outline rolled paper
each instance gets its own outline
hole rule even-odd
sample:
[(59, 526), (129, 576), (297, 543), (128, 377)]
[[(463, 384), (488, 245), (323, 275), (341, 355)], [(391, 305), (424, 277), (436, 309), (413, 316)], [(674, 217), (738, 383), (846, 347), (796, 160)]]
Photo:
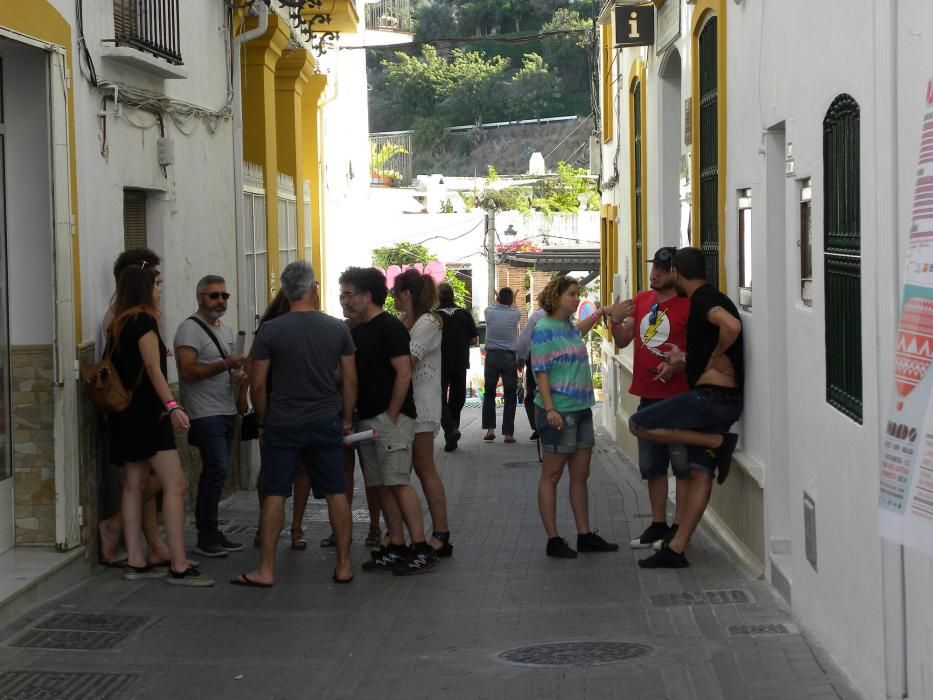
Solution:
[(241, 330), (238, 334), (236, 341), (236, 353), (242, 355), (244, 352), (245, 348), (246, 332)]
[(375, 429), (368, 430), (346, 435), (343, 438), (343, 445), (351, 445), (360, 442), (378, 437), (378, 433)]

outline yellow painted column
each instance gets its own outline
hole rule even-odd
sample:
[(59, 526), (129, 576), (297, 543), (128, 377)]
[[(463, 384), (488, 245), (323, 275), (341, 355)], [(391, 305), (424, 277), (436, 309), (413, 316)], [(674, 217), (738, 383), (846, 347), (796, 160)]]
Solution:
[(305, 230), (303, 210), (304, 206), (303, 184), (307, 176), (305, 172), (304, 145), (304, 128), (303, 123), (305, 119), (303, 93), (313, 75), (314, 60), (305, 48), (284, 51), (277, 63), (275, 80), (277, 155), (279, 172), (289, 175), (293, 178), (296, 201), (296, 215), (297, 243), (299, 251), (303, 251), (308, 234)]
[[(279, 17), (270, 13), (268, 30), (261, 36), (247, 43), (244, 48), (242, 70), (242, 95), (244, 122), (243, 138), (244, 160), (262, 166), (266, 206), (267, 276), (268, 300), (271, 301), (278, 287), (279, 255), (277, 188), (278, 170), (276, 123), (275, 74), (277, 63), (290, 40), (290, 34), (287, 24)], [(254, 28), (258, 22), (257, 17), (248, 17), (245, 23), (244, 32)]]
[[(313, 75), (305, 86), (302, 98), (303, 105), (302, 116), (302, 139), (304, 167), (304, 178), (310, 182), (311, 219), (310, 226), (311, 256), (311, 262), (320, 280), (325, 276), (323, 184), (323, 124), (320, 101), (327, 83), (327, 77), (323, 75)], [(322, 302), (328, 290), (321, 288)]]

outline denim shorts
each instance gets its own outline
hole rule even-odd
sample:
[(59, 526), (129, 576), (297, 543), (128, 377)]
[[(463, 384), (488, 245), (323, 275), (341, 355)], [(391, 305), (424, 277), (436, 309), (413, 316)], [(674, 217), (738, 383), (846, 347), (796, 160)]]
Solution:
[[(668, 466), (678, 458), (684, 459), (686, 455), (682, 445), (673, 445), (654, 442), (639, 438), (638, 443), (639, 471), (643, 480), (650, 480), (667, 476)], [(666, 399), (650, 399), (642, 398), (638, 407), (639, 412)], [(674, 465), (674, 472), (678, 472), (678, 465)]]
[(592, 409), (564, 412), (559, 412), (564, 422), (564, 428), (559, 431), (551, 427), (547, 420), (547, 411), (536, 405), (536, 423), (539, 439), (543, 452), (547, 452), (571, 455), (579, 449), (593, 448), (595, 442)]
[(262, 468), (262, 493), (266, 496), (289, 497), (297, 468), (303, 465), (309, 475), (314, 497), (319, 499), (331, 495), (344, 493), (345, 489), (342, 461), (342, 420), (335, 416), (312, 420), (300, 426), (278, 427), (274, 425), (266, 425), (261, 446)]
[[(699, 385), (693, 390), (658, 402), (639, 410), (631, 416), (629, 423), (631, 427), (643, 429), (678, 428), (713, 433), (726, 433), (741, 415), (743, 404), (742, 396), (736, 390), (713, 386)], [(684, 478), (689, 469), (696, 468), (711, 474), (715, 471), (715, 459), (705, 448), (694, 446), (673, 445), (669, 451), (675, 477)]]

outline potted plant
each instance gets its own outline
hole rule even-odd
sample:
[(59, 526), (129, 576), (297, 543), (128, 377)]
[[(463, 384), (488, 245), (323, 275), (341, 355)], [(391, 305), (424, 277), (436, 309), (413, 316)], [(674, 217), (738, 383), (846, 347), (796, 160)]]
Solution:
[(371, 141), (371, 156), (370, 160), (371, 178), (371, 184), (390, 186), (396, 181), (400, 183), (401, 175), (398, 171), (389, 169), (386, 166), (391, 159), (398, 155), (407, 154), (408, 150), (399, 144), (385, 143), (380, 147), (375, 143)]

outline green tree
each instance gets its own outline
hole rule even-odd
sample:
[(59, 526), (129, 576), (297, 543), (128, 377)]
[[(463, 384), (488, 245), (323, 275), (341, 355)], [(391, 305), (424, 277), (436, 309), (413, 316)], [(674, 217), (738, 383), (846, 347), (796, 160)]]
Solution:
[(522, 67), (513, 77), (511, 83), (513, 89), (512, 116), (516, 119), (538, 118), (553, 115), (562, 108), (561, 97), (558, 78), (550, 72), (543, 58), (536, 53), (524, 54)]
[(584, 18), (575, 10), (562, 7), (554, 11), (552, 19), (542, 26), (541, 33), (583, 30), (579, 33), (546, 37), (542, 43), (543, 56), (549, 65), (554, 66), (565, 92), (575, 86), (588, 85), (589, 81), (588, 73), (587, 42), (592, 40), (592, 25), (590, 20)]
[(454, 6), (447, 0), (432, 0), (429, 2), (420, 4), (417, 8), (413, 7), (413, 12), (417, 13), (415, 17), (415, 29), (416, 39), (423, 41), (432, 39), (452, 37), (457, 35), (457, 22), (454, 12)]

